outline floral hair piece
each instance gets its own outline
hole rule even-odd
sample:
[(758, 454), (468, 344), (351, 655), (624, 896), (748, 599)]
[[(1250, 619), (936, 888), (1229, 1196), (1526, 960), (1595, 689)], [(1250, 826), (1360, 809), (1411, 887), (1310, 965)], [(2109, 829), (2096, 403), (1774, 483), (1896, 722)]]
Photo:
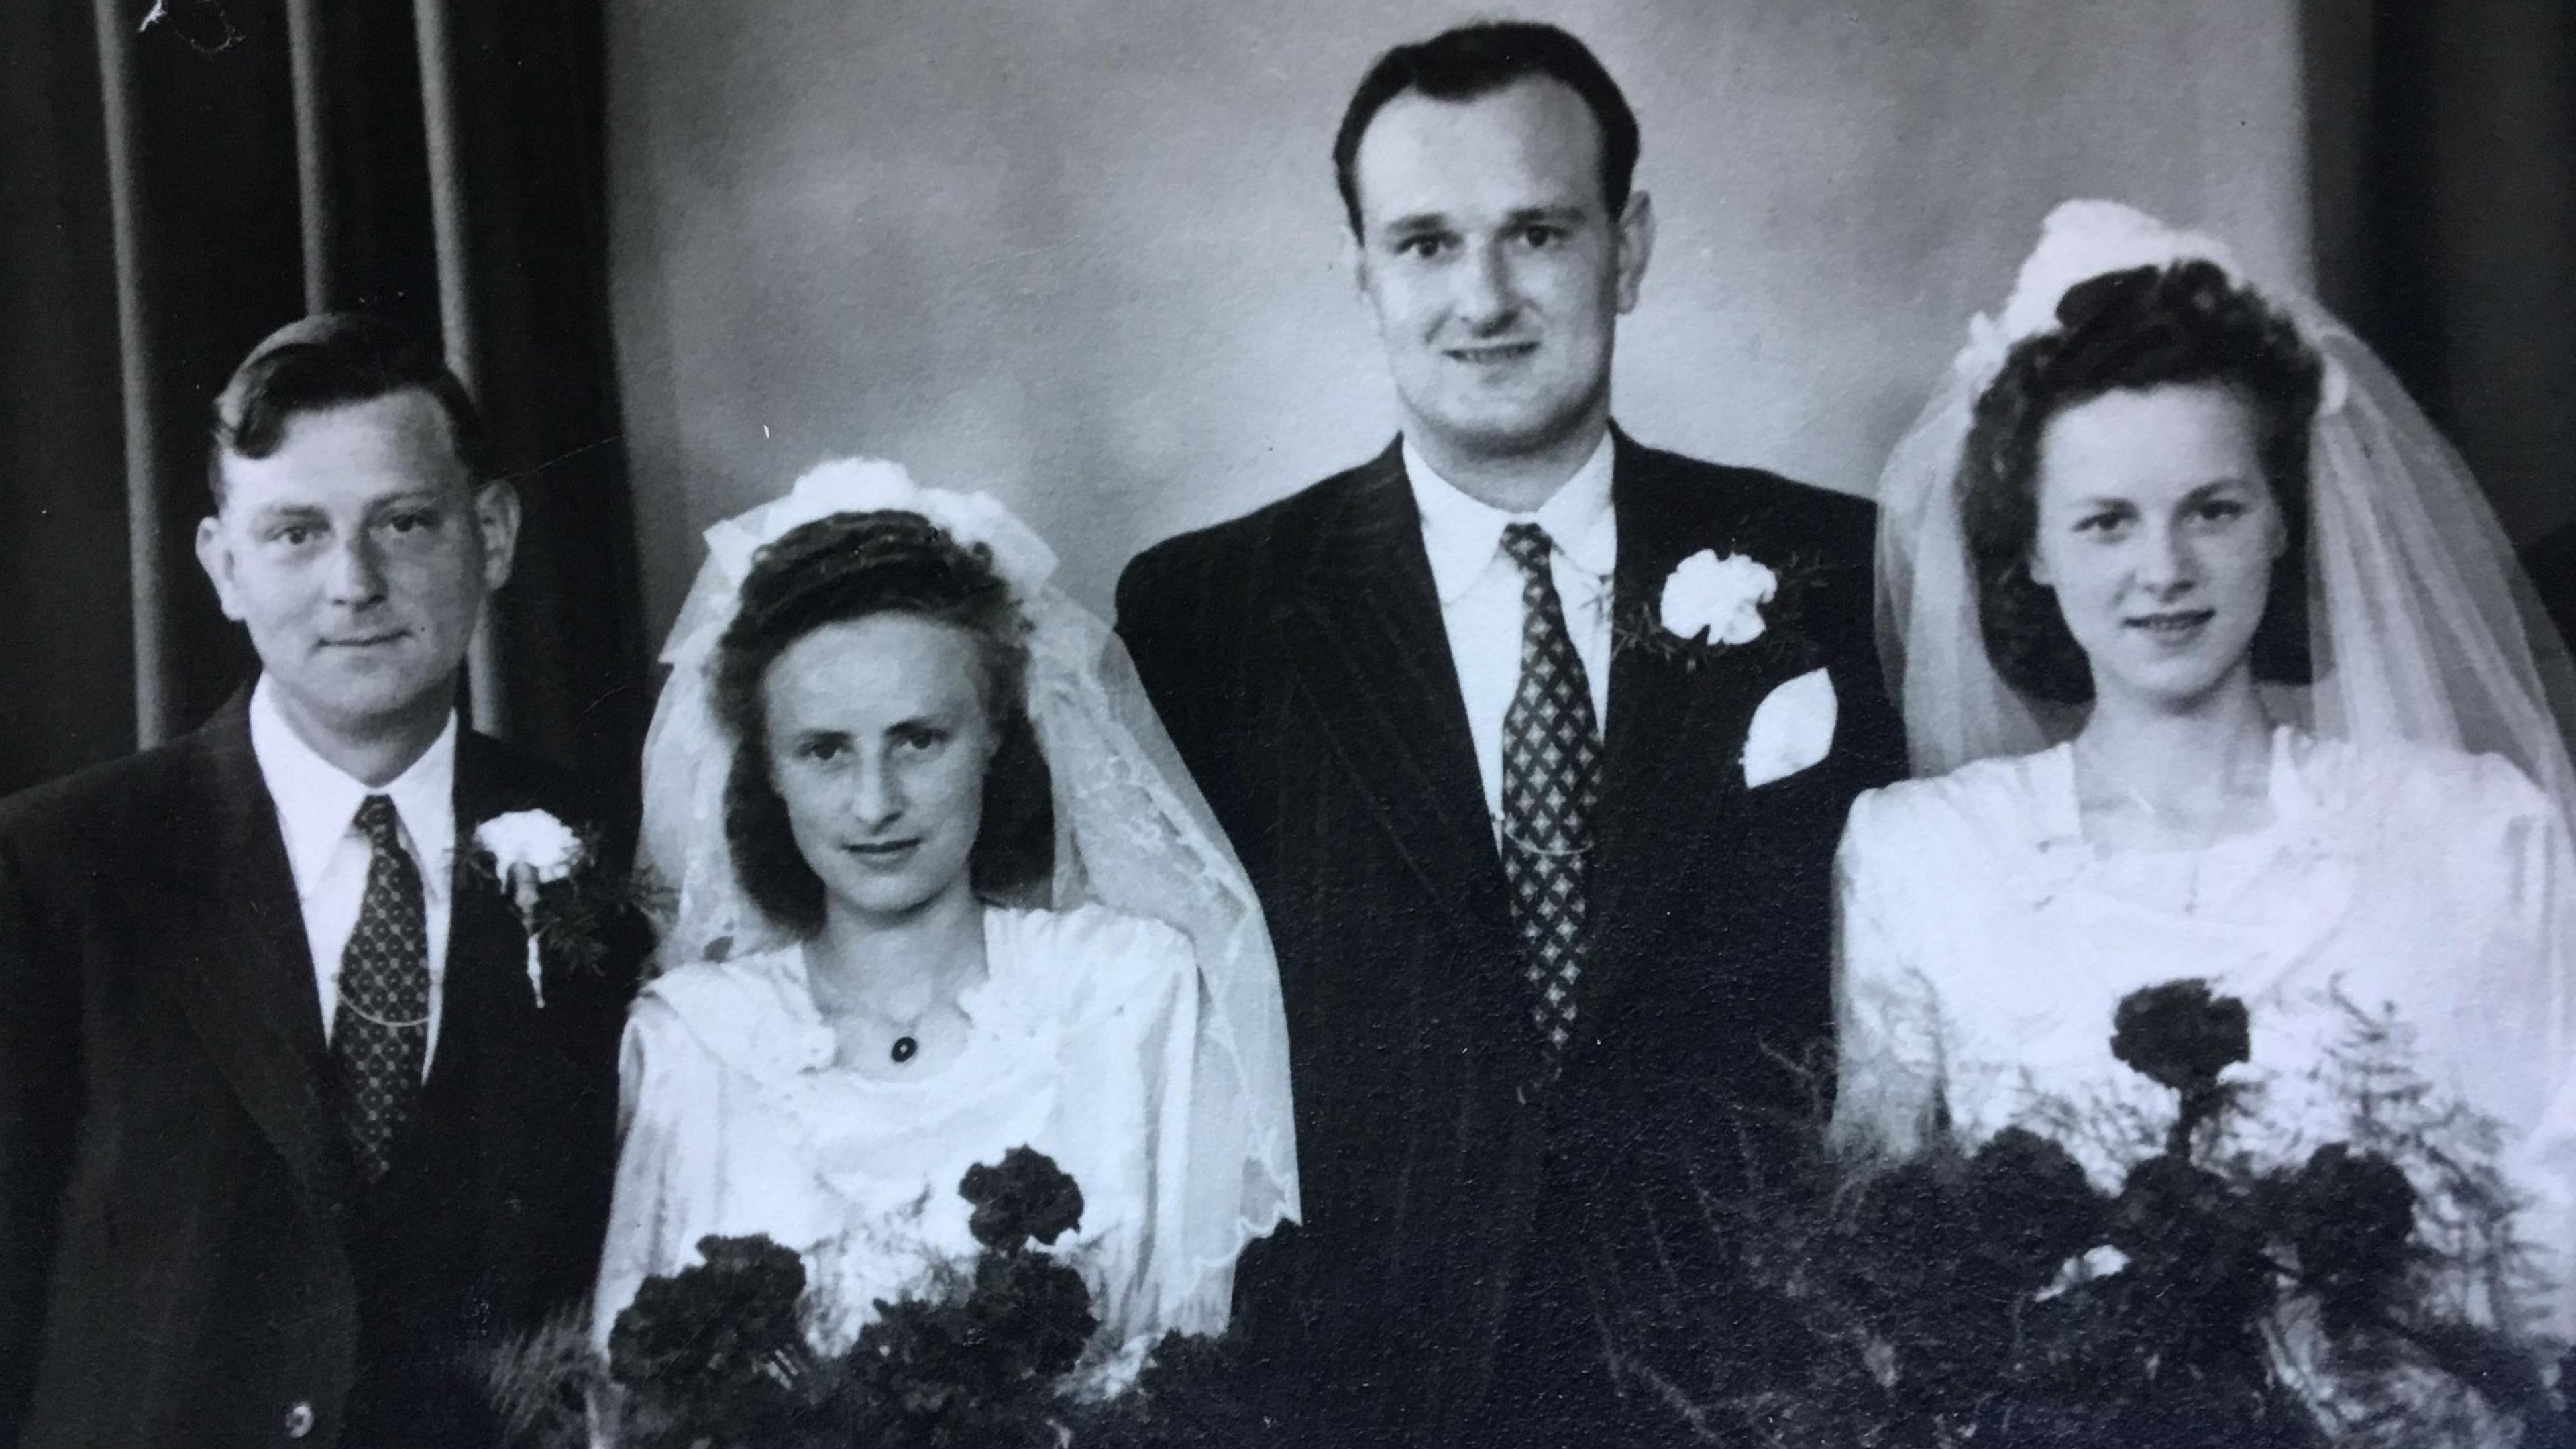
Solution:
[[(2015, 344), (2059, 329), (2058, 306), (2071, 289), (2092, 278), (2143, 267), (2163, 267), (2186, 261), (2206, 261), (2220, 268), (2237, 286), (2251, 288), (2277, 307), (2281, 304), (2249, 276), (2226, 244), (2203, 233), (2173, 228), (2134, 208), (2114, 201), (2079, 199), (2062, 203), (2046, 218), (2039, 243), (2020, 267), (2012, 292), (1998, 315), (1975, 314), (1969, 321), (1969, 340), (1953, 361), (1955, 370), (1970, 383), (1973, 396), (1992, 382)], [(2291, 320), (2324, 363), (2319, 410), (2321, 416), (2340, 410), (2349, 384), (2340, 365), (2320, 347), (2316, 321), (2292, 311)]]
[(922, 487), (898, 464), (880, 459), (848, 458), (822, 463), (801, 476), (788, 494), (771, 503), (716, 524), (704, 533), (711, 564), (729, 601), (683, 637), (675, 636), (662, 657), (677, 668), (702, 666), (732, 620), (733, 606), (761, 548), (806, 524), (845, 513), (903, 511), (918, 514), (962, 544), (989, 547), (996, 572), (1022, 603), (1034, 598), (1052, 576), (1058, 560), (1046, 543), (987, 493), (966, 494)]

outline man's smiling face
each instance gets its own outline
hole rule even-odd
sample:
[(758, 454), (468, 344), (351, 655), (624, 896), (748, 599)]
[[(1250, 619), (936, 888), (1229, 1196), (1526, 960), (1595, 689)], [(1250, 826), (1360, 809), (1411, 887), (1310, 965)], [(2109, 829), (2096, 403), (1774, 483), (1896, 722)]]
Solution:
[(1602, 128), (1577, 92), (1551, 78), (1531, 77), (1470, 100), (1450, 102), (1409, 91), (1388, 102), (1370, 123), (1354, 160), (1361, 223), (1359, 278), (1387, 352), (1409, 432), (1434, 456), (1505, 458), (1539, 452), (1606, 417), (1616, 316), (1634, 306), (1652, 232), (1645, 195), (1633, 193), (1623, 218), (1609, 215), (1601, 176)]
[(245, 624), (284, 713), (309, 740), (369, 741), (443, 715), (452, 705), (455, 678), (485, 599), (508, 576), (518, 514), (507, 484), (477, 488), (452, 439), (446, 415), (428, 392), (413, 389), (293, 416), (276, 448), (267, 457), (221, 456), (223, 495), (217, 515), (201, 522), (196, 546), (226, 615)]

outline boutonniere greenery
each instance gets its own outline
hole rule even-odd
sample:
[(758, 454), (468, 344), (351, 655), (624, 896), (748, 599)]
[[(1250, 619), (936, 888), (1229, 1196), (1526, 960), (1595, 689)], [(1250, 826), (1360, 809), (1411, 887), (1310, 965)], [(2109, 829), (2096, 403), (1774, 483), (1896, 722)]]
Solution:
[(505, 894), (526, 933), (526, 971), (536, 1006), (545, 1006), (543, 962), (549, 955), (568, 966), (585, 969), (597, 966), (605, 952), (599, 933), (605, 917), (623, 905), (621, 890), (598, 865), (598, 843), (593, 831), (574, 828), (543, 809), (498, 814), (475, 828), (465, 862), (466, 875), (479, 885)]
[(1690, 669), (1719, 656), (1747, 651), (1795, 651), (1795, 620), (1803, 597), (1821, 570), (1795, 557), (1773, 565), (1741, 550), (1709, 548), (1690, 554), (1671, 570), (1656, 597), (1621, 600), (1614, 613), (1614, 648), (1619, 651), (1639, 650)]

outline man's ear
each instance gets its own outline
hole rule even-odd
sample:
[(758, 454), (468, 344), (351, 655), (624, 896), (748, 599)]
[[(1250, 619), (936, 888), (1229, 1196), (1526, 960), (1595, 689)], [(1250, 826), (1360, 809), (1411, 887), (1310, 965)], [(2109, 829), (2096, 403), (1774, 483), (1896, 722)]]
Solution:
[(1365, 246), (1349, 226), (1346, 224), (1336, 228), (1338, 259), (1341, 267), (1350, 280), (1355, 295), (1365, 298), (1369, 290), (1369, 258)]
[(1617, 224), (1616, 241), (1617, 311), (1623, 315), (1633, 310), (1638, 300), (1652, 251), (1655, 233), (1655, 220), (1650, 194), (1640, 190), (1631, 192)]
[(222, 613), (228, 620), (239, 621), (245, 617), (236, 597), (232, 578), (233, 560), (231, 545), (219, 516), (208, 516), (199, 520), (194, 539), (195, 555), (214, 588)]
[(521, 519), (521, 506), (514, 485), (505, 479), (481, 484), (475, 493), (473, 504), (474, 519), (483, 544), (485, 581), (488, 590), (497, 591), (507, 582), (511, 574)]

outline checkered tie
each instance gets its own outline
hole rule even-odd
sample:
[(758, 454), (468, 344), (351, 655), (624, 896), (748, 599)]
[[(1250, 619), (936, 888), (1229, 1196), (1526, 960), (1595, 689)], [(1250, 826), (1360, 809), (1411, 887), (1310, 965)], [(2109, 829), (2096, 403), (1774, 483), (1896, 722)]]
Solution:
[(1567, 627), (1550, 569), (1551, 539), (1536, 523), (1511, 523), (1502, 531), (1502, 549), (1524, 572), (1524, 626), (1519, 684), (1503, 721), (1502, 858), (1512, 895), (1514, 919), (1526, 947), (1525, 977), (1532, 992), (1532, 1013), (1551, 1067), (1569, 1037), (1576, 1015), (1575, 989), (1586, 953), (1584, 867), (1591, 844), (1589, 821), (1597, 793), (1600, 744), (1586, 674)]
[(357, 920), (342, 957), (332, 1043), (343, 1090), (344, 1118), (359, 1170), (369, 1184), (381, 1180), (390, 1168), (394, 1142), (420, 1092), (426, 1055), (429, 987), (426, 922), (422, 883), (417, 866), (399, 839), (397, 811), (389, 797), (371, 794), (361, 804), (354, 822), (371, 843), (372, 857)]

